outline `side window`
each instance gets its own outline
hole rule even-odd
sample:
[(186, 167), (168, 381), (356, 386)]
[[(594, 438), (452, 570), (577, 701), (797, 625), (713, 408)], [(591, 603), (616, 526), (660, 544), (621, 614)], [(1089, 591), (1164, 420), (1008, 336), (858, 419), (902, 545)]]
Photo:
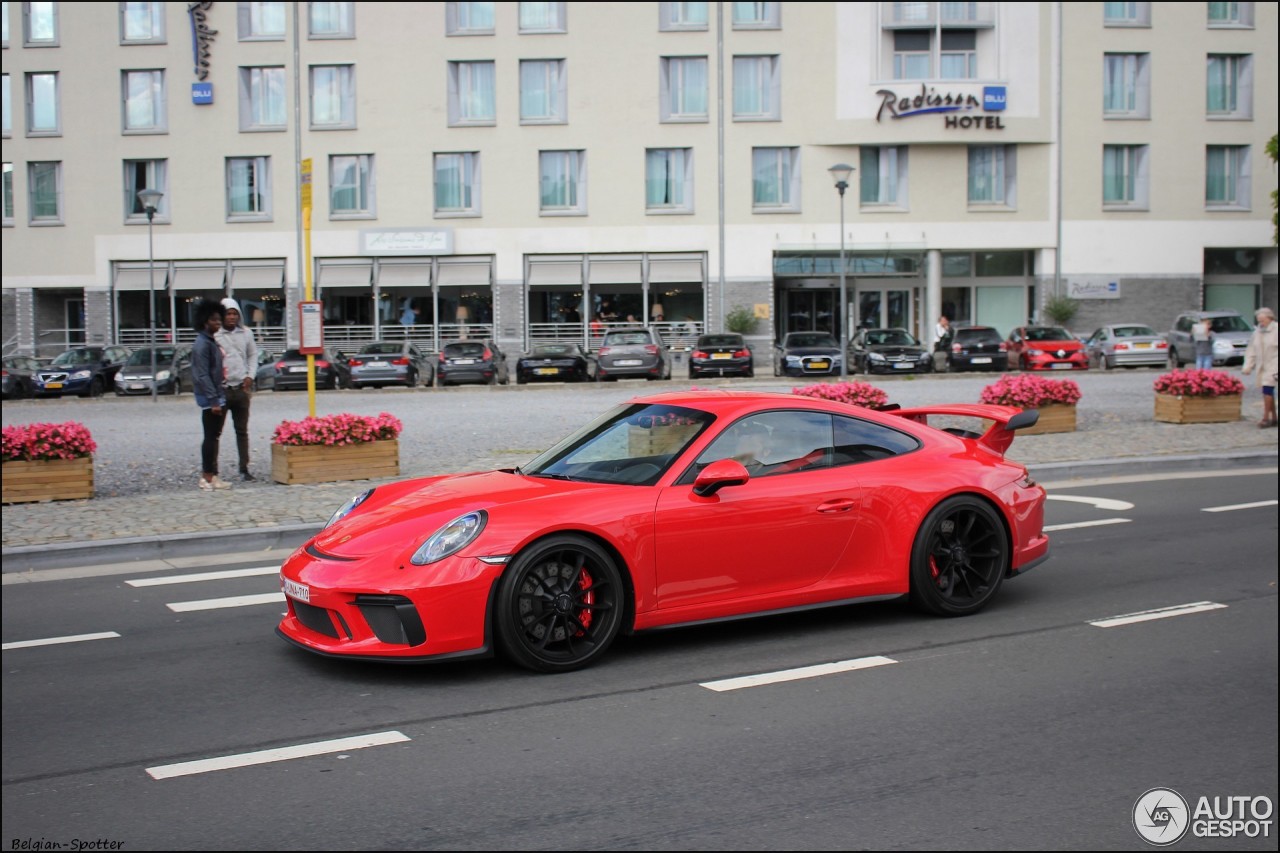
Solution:
[(1191, 325), (1191, 319), (1185, 316), (1178, 319), (1176, 329), (1182, 332), (1189, 332)]
[(743, 464), (753, 478), (829, 467), (831, 455), (831, 416), (819, 412), (777, 411), (751, 415), (733, 424), (704, 450), (680, 482), (691, 482), (698, 471), (713, 462), (723, 459), (734, 459)]
[(836, 466), (871, 461), (890, 457), (913, 451), (919, 447), (919, 442), (913, 437), (889, 428), (856, 418), (837, 416), (834, 420), (834, 454), (832, 464)]

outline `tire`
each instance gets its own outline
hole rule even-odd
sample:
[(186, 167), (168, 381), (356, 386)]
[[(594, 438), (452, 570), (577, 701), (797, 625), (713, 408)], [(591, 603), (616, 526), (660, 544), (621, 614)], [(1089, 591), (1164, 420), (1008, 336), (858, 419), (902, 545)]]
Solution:
[(1105, 354), (1100, 356), (1101, 367), (1102, 367), (1104, 371), (1109, 371), (1113, 370), (1115, 365), (1112, 362)]
[(1169, 359), (1170, 367), (1173, 368), (1180, 369), (1185, 363), (1179, 359), (1176, 348), (1171, 348), (1169, 352)]
[(82, 395), (86, 397), (98, 398), (102, 396), (104, 392), (104, 385), (101, 377), (95, 377), (91, 382), (89, 389)]
[(407, 387), (410, 389), (416, 388), (418, 384), (418, 374), (410, 370), (407, 381)]
[(1002, 520), (995, 509), (976, 497), (957, 495), (942, 502), (927, 515), (916, 535), (911, 558), (910, 596), (914, 605), (927, 612), (944, 616), (963, 616), (978, 612), (993, 598), (1010, 567), (1011, 549)]
[(578, 535), (556, 535), (534, 543), (518, 555), (500, 580), (494, 611), (494, 631), (499, 649), (510, 661), (536, 672), (565, 672), (585, 667), (600, 659), (621, 630), (627, 596), (621, 574), (613, 558), (599, 544)]

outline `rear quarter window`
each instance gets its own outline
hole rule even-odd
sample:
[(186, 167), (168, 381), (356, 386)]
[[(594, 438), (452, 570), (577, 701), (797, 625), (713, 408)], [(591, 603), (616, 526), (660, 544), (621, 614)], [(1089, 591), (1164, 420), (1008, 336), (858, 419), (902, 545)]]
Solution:
[(834, 452), (832, 465), (836, 466), (854, 464), (892, 457), (916, 450), (920, 445), (918, 440), (911, 436), (890, 428), (856, 418), (837, 416), (834, 420)]

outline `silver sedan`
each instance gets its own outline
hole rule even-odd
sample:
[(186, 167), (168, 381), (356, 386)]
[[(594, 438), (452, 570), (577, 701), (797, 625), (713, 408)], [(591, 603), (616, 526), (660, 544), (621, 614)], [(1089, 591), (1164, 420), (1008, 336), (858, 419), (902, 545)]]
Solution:
[(1147, 325), (1132, 323), (1117, 323), (1098, 328), (1085, 342), (1089, 364), (1107, 370), (1120, 366), (1130, 368), (1140, 366), (1164, 367), (1168, 360), (1168, 342)]

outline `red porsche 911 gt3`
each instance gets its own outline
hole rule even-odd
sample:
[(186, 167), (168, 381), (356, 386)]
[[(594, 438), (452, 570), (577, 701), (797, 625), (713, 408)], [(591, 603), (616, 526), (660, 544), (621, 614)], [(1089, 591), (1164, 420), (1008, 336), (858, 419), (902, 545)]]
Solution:
[[(392, 661), (424, 661), (501, 653), (519, 665), (544, 673), (573, 670), (597, 661), (622, 632), (906, 595), (930, 613), (955, 616), (973, 614), (989, 602), (1003, 582), (1048, 558), (1048, 540), (1042, 529), (1045, 493), (1021, 465), (1003, 458), (1017, 429), (1035, 424), (1037, 412), (992, 405), (955, 405), (879, 411), (797, 395), (706, 390), (641, 397), (616, 407), (520, 468), (406, 480), (370, 489), (343, 505), (322, 531), (286, 559), (280, 577), (289, 608), (276, 632), (300, 647), (324, 655)], [(945, 415), (992, 421), (985, 433), (929, 426), (928, 418)]]

